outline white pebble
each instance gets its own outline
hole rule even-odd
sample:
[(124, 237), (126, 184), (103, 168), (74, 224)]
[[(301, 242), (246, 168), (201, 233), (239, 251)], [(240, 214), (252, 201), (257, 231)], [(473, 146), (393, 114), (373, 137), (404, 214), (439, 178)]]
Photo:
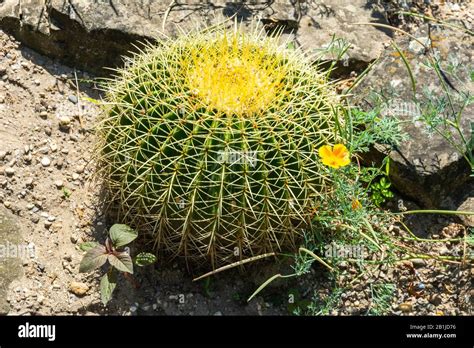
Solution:
[(14, 175), (15, 171), (14, 168), (10, 167), (7, 167), (4, 171), (6, 175), (10, 176)]
[(43, 157), (41, 161), (41, 163), (43, 167), (47, 167), (51, 164), (51, 160), (47, 157)]

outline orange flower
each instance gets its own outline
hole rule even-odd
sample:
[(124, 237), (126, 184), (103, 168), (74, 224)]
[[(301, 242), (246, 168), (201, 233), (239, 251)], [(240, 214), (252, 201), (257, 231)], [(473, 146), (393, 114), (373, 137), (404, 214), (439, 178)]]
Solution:
[(329, 145), (325, 145), (319, 148), (319, 155), (321, 158), (324, 165), (337, 169), (344, 166), (348, 165), (350, 162), (350, 156), (348, 151), (344, 144), (336, 144), (333, 148)]
[(353, 199), (352, 202), (352, 210), (362, 209), (362, 205), (358, 199)]

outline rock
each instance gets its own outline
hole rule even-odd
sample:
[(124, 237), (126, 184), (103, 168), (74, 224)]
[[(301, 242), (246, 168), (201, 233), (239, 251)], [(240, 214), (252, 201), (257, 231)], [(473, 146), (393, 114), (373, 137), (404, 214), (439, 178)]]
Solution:
[(54, 181), (56, 182), (54, 183), (57, 189), (61, 189), (64, 185), (63, 181), (61, 180), (56, 180), (58, 181)]
[(65, 130), (65, 131), (69, 130), (71, 122), (71, 119), (69, 117), (65, 116), (61, 116), (59, 120), (59, 127), (61, 130)]
[(4, 171), (4, 173), (8, 176), (13, 176), (15, 172), (15, 169), (11, 167), (7, 167)]
[[(362, 72), (370, 62), (374, 61), (384, 47), (384, 43), (390, 40), (389, 36), (383, 31), (372, 26), (356, 25), (351, 23), (364, 22), (372, 22), (374, 17), (378, 18), (378, 22), (383, 23), (384, 19), (377, 11), (369, 8), (366, 0), (352, 0), (349, 5), (347, 0), (332, 0), (313, 6), (307, 4), (307, 13), (302, 16), (299, 27), (295, 35), (298, 43), (308, 52), (314, 54), (330, 43), (333, 37), (344, 39), (350, 44), (350, 48), (342, 58), (342, 62), (338, 63), (335, 76), (344, 75), (348, 76), (351, 71)], [(294, 18), (295, 9), (280, 13), (273, 17), (283, 16), (283, 19)], [(334, 53), (328, 53), (323, 56), (331, 61), (335, 59)]]
[(438, 294), (435, 294), (430, 296), (429, 301), (430, 303), (436, 306), (438, 306), (442, 303), (442, 299), (441, 298)]
[[(374, 92), (384, 96), (384, 102), (380, 101), (381, 115), (385, 117), (395, 117), (404, 122), (402, 128), (408, 135), (407, 141), (402, 142), (395, 151), (381, 144), (377, 145), (368, 153), (363, 155), (365, 163), (378, 165), (387, 153), (390, 157), (390, 179), (396, 189), (425, 208), (446, 209), (444, 202), (457, 188), (461, 189), (469, 180), (470, 168), (465, 158), (441, 136), (429, 131), (425, 123), (420, 121), (422, 115), (431, 114), (427, 107), (438, 102), (433, 98), (447, 98), (442, 85), (434, 70), (426, 68), (426, 55), (413, 53), (409, 49), (411, 38), (401, 38), (398, 45), (409, 61), (417, 85), (416, 102), (413, 96), (411, 81), (405, 65), (397, 52), (390, 48), (383, 55), (378, 63), (354, 92), (357, 97), (354, 101), (363, 107), (365, 100), (374, 105), (378, 102), (370, 98), (369, 93), (373, 96)], [(434, 26), (431, 32), (432, 37), (437, 39), (432, 43), (441, 58), (441, 66), (445, 68), (450, 65), (457, 65), (456, 78), (449, 78), (460, 93), (449, 89), (455, 110), (461, 109), (461, 93), (468, 95), (472, 85), (469, 67), (472, 60), (471, 54), (474, 38), (446, 28), (438, 28)], [(464, 110), (462, 120), (463, 131), (466, 138), (470, 139), (470, 123), (474, 118), (474, 105), (470, 104)], [(424, 27), (413, 35), (420, 38), (428, 36)], [(443, 117), (440, 111), (434, 109), (430, 112), (437, 117)], [(459, 136), (453, 130), (453, 138), (456, 142), (460, 141)], [(392, 77), (397, 77), (396, 86), (389, 84), (396, 81)]]
[(71, 103), (76, 104), (78, 103), (78, 99), (77, 96), (74, 95), (70, 95), (68, 98), (68, 99)]
[(0, 315), (6, 315), (10, 310), (10, 305), (7, 299), (7, 292), (11, 282), (22, 275), (22, 261), (11, 253), (11, 248), (16, 248), (17, 251), (19, 246), (21, 246), (22, 239), (21, 234), (21, 227), (15, 223), (19, 219), (0, 206), (0, 250), (1, 254), (0, 261)]
[[(442, 207), (449, 210), (456, 210), (460, 212), (474, 212), (474, 179), (470, 178), (467, 184), (462, 186), (443, 201)], [(457, 218), (460, 219), (463, 224), (469, 227), (474, 227), (474, 215), (457, 215)]]
[(43, 157), (41, 161), (41, 165), (44, 167), (49, 167), (51, 163), (51, 160), (47, 157)]
[(85, 166), (84, 165), (80, 165), (76, 167), (75, 173), (80, 174), (82, 174), (84, 172), (85, 168)]
[(85, 295), (89, 289), (89, 287), (87, 284), (79, 282), (75, 282), (75, 281), (70, 283), (69, 290), (72, 293), (80, 297)]
[[(471, 195), (465, 199), (457, 209), (458, 211), (469, 212), (474, 212), (474, 191), (471, 191)], [(458, 216), (466, 226), (473, 227), (474, 227), (474, 215), (458, 215)]]
[(412, 262), (413, 266), (417, 268), (424, 267), (426, 266), (426, 261), (423, 259), (411, 259), (413, 260), (409, 260)]
[(398, 310), (402, 311), (404, 313), (408, 313), (412, 311), (413, 307), (411, 303), (405, 302), (407, 303), (403, 303), (398, 306)]
[[(260, 17), (267, 31), (279, 25), (284, 27), (285, 35), (292, 35), (310, 54), (330, 43), (333, 33), (350, 41), (351, 47), (347, 54), (346, 61), (360, 71), (376, 58), (384, 43), (390, 38), (384, 31), (368, 26), (349, 24), (355, 22), (372, 21), (375, 16), (378, 21), (384, 21), (383, 17), (375, 10), (370, 9), (365, 0), (353, 0), (350, 5), (344, 0), (332, 0), (330, 6), (323, 4), (314, 5), (309, 2), (301, 2), (301, 13), (298, 7), (290, 2), (270, 2), (265, 7), (257, 2), (246, 3), (244, 7), (229, 1), (217, 1), (211, 6), (198, 1), (176, 2), (169, 13), (163, 29), (163, 15), (169, 6), (169, 2), (157, 1), (149, 1), (146, 6), (125, 0), (114, 0), (112, 5), (107, 1), (84, 0), (73, 4), (59, 0), (51, 0), (41, 7), (36, 0), (22, 0), (20, 7), (17, 1), (7, 1), (0, 5), (0, 28), (28, 46), (43, 54), (84, 70), (101, 75), (111, 73), (103, 68), (123, 66), (122, 56), (127, 55), (136, 50), (135, 44), (146, 41), (153, 42), (158, 38), (166, 36), (174, 37), (180, 30), (189, 31), (195, 28), (195, 23), (215, 24), (234, 15), (247, 26), (253, 18)], [(205, 11), (195, 10), (196, 6), (205, 8)], [(296, 20), (297, 16), (301, 16), (300, 27)]]

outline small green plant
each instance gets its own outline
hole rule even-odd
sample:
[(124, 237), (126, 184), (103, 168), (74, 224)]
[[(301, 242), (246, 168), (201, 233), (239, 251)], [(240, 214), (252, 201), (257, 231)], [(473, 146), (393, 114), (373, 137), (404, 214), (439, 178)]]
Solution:
[(371, 296), (371, 304), (367, 312), (367, 315), (376, 315), (374, 316), (386, 315), (390, 310), (391, 303), (395, 293), (396, 287), (394, 284), (386, 283), (380, 284), (370, 284)]
[(378, 182), (375, 183), (370, 186), (371, 196), (371, 198), (374, 203), (377, 207), (379, 207), (389, 199), (394, 197), (393, 193), (390, 189), (391, 185), (390, 181), (385, 176), (381, 178), (380, 178)]
[(296, 315), (307, 315), (318, 316), (331, 315), (332, 311), (336, 309), (338, 305), (341, 300), (341, 295), (344, 293), (345, 289), (335, 286), (327, 297), (323, 298), (317, 294), (314, 295), (310, 303), (306, 306), (305, 310), (300, 310), (295, 312)]
[(63, 187), (62, 190), (63, 197), (64, 199), (68, 199), (71, 196), (72, 192), (68, 189), (65, 187)]
[(114, 224), (110, 229), (104, 245), (99, 244), (95, 242), (88, 242), (81, 244), (80, 248), (86, 252), (81, 262), (79, 270), (82, 273), (91, 272), (101, 267), (108, 262), (110, 265), (108, 271), (101, 279), (100, 284), (101, 300), (105, 306), (110, 301), (117, 284), (117, 273), (120, 272), (130, 281), (135, 285), (136, 281), (130, 276), (134, 273), (133, 264), (141, 267), (153, 264), (156, 260), (156, 256), (148, 253), (140, 253), (133, 260), (130, 254), (129, 248), (124, 248), (138, 237), (137, 232), (126, 225), (120, 224)]

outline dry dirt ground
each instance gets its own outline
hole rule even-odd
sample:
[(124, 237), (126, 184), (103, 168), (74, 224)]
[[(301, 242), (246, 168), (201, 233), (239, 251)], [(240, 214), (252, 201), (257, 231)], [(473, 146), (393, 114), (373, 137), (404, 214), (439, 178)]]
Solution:
[[(56, 63), (25, 48), (0, 31), (0, 203), (14, 215), (21, 230), (25, 244), (33, 243), (36, 249), (35, 258), (22, 260), (23, 275), (10, 285), (7, 297), (10, 304), (10, 315), (89, 315), (102, 314), (135, 315), (185, 314), (190, 315), (276, 315), (289, 314), (288, 307), (289, 289), (296, 289), (302, 298), (310, 298), (314, 295), (324, 303), (335, 284), (325, 272), (316, 266), (304, 277), (274, 284), (248, 304), (246, 298), (268, 277), (281, 271), (279, 265), (261, 263), (243, 271), (233, 270), (219, 274), (210, 281), (192, 282), (192, 277), (181, 264), (158, 264), (153, 268), (139, 270), (137, 277), (142, 287), (136, 288), (124, 280), (120, 283), (115, 297), (107, 308), (101, 304), (98, 288), (99, 274), (84, 275), (77, 272), (83, 254), (77, 245), (95, 238), (102, 242), (107, 224), (99, 207), (97, 186), (91, 182), (92, 167), (90, 163), (93, 140), (93, 126), (99, 110), (86, 97), (98, 98), (98, 94), (88, 75)], [(431, 260), (390, 266), (385, 265), (354, 280), (355, 269), (348, 265), (336, 285), (345, 289), (326, 313), (334, 315), (366, 314), (375, 304), (373, 283), (391, 283), (397, 287), (389, 301), (387, 314), (465, 315), (472, 313), (472, 291), (470, 282), (474, 269), (468, 265), (444, 265)], [(427, 222), (421, 220), (422, 227), (431, 229), (433, 238), (459, 237), (466, 234), (465, 227), (445, 218), (434, 218)], [(463, 244), (442, 245), (426, 243), (423, 248), (445, 255), (462, 251)], [(420, 287), (422, 282), (424, 290), (421, 295), (411, 292), (413, 284)], [(76, 78), (81, 82), (79, 90), (75, 86)]]

